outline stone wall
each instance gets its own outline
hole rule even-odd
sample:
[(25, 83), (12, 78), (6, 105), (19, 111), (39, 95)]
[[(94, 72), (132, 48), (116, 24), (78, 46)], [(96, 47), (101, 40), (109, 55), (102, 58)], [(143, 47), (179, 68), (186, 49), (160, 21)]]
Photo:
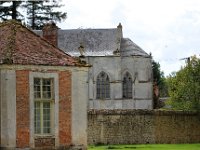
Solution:
[[(151, 59), (146, 57), (135, 57), (137, 56), (127, 57), (112, 56), (102, 57), (97, 57), (94, 56), (90, 57), (86, 57), (87, 64), (92, 64), (92, 66), (89, 70), (88, 76), (89, 94), (89, 109), (99, 109), (97, 110), (106, 109), (125, 109), (123, 110), (130, 109), (153, 109), (152, 103), (153, 105), (152, 99), (153, 95), (152, 94), (153, 89), (152, 82), (152, 78)], [(107, 99), (98, 99), (96, 91), (97, 87), (97, 77), (101, 71), (105, 72), (109, 76), (110, 86), (110, 96), (109, 100)], [(132, 99), (125, 99), (122, 94), (123, 84), (123, 78), (127, 71), (130, 74), (132, 79)]]
[(198, 112), (171, 111), (149, 110), (90, 110), (88, 113), (88, 145), (95, 144), (133, 144), (138, 143), (136, 144), (143, 143), (200, 143), (200, 118)]
[(16, 145), (16, 76), (15, 71), (12, 70), (0, 69), (1, 78), (0, 79), (1, 84), (0, 85), (1, 93), (0, 97), (1, 101), (1, 109), (0, 107), (1, 114), (0, 119), (1, 117), (1, 142), (0, 149), (5, 146), (12, 147), (10, 146), (15, 147)]
[(71, 122), (72, 130), (71, 128), (72, 140), (72, 144), (75, 145), (82, 145), (85, 147), (87, 147), (87, 120), (88, 94), (88, 85), (87, 81), (88, 73), (88, 68), (80, 68), (78, 69), (76, 68), (72, 70), (72, 95), (72, 102), (71, 100), (72, 106), (72, 115)]

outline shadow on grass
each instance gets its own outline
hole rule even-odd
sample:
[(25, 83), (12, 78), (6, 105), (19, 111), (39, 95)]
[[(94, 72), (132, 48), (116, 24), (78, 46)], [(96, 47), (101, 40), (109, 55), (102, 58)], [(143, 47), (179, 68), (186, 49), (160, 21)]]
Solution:
[(176, 150), (200, 150), (200, 143), (195, 143), (197, 144), (193, 143), (195, 144), (145, 144), (145, 145), (143, 144), (139, 145), (141, 144), (132, 145), (134, 144), (130, 145), (108, 145), (98, 144), (102, 146), (95, 146), (97, 145), (91, 146), (90, 146), (89, 150), (124, 150), (122, 149), (127, 150), (133, 150), (131, 149), (140, 150), (173, 150), (171, 149)]
[(108, 146), (107, 149), (135, 149), (146, 148), (144, 147), (129, 146), (121, 147), (117, 146)]

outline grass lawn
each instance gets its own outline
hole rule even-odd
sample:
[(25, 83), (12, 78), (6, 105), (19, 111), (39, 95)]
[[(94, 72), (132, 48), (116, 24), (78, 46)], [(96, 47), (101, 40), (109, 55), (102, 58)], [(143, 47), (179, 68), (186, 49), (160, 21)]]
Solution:
[(117, 150), (133, 150), (131, 149), (138, 150), (200, 150), (200, 144), (143, 144), (141, 145), (114, 145), (98, 146), (89, 146), (89, 150), (110, 150), (108, 149)]

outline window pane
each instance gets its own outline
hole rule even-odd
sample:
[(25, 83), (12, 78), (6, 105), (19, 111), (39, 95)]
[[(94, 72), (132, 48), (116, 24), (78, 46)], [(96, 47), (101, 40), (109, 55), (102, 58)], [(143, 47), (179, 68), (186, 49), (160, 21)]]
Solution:
[(43, 79), (43, 85), (48, 86), (49, 85), (50, 87), (51, 83), (51, 79)]
[(51, 93), (52, 91), (51, 86), (52, 88), (51, 82), (52, 84), (51, 80), (52, 81), (51, 79), (43, 79), (43, 98), (46, 99), (51, 99), (52, 98), (52, 94)]
[(43, 104), (43, 133), (46, 133), (44, 134), (49, 133), (50, 133), (50, 129), (51, 127), (50, 122), (51, 124), (50, 110), (51, 109), (50, 106), (50, 102), (46, 102), (44, 103)]
[(124, 75), (123, 82), (123, 90), (122, 88), (123, 92), (123, 98), (132, 98), (132, 80), (131, 76), (128, 72)]
[(34, 114), (34, 119), (35, 133), (39, 134), (40, 132), (41, 134), (41, 117), (40, 112), (41, 114), (40, 109), (40, 103), (39, 102), (35, 102), (34, 105), (34, 112), (35, 116)]
[(51, 92), (49, 91), (44, 91), (43, 94), (43, 98), (46, 99), (51, 99)]
[(35, 100), (36, 99), (40, 99), (41, 97), (41, 92), (36, 92), (35, 90), (34, 95)]
[(38, 78), (34, 78), (34, 98), (39, 99), (41, 98), (41, 87), (40, 89), (41, 85), (41, 79)]
[(105, 87), (106, 87), (106, 98), (109, 98), (110, 96), (110, 86), (108, 82)]
[(34, 78), (34, 85), (39, 86), (40, 86), (40, 80), (41, 82), (40, 78)]

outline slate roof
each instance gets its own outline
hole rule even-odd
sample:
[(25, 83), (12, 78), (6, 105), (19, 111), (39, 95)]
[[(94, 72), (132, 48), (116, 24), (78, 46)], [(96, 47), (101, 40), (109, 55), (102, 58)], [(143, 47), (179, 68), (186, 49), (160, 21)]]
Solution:
[[(87, 56), (114, 56), (115, 54), (114, 52), (118, 50), (120, 51), (120, 55), (123, 56), (136, 56), (149, 57), (149, 56), (145, 51), (132, 41), (128, 38), (123, 38), (119, 33), (119, 29), (117, 28), (112, 28), (108, 29), (78, 29), (58, 30), (58, 47), (64, 51), (65, 52), (73, 56), (80, 56), (80, 52), (79, 52), (78, 48), (81, 44), (84, 48), (84, 55)], [(42, 36), (42, 31), (33, 31), (38, 35)]]
[(84, 55), (87, 56), (104, 56), (113, 55), (113, 50), (116, 50), (117, 48), (117, 29), (74, 29), (70, 30), (58, 30), (58, 47), (68, 53), (74, 56), (79, 56), (80, 54), (78, 48), (81, 44), (84, 48)]
[(19, 23), (15, 21), (11, 20), (12, 21), (8, 21), (0, 23), (0, 64), (11, 64), (32, 65), (42, 65), (63, 66), (73, 66), (80, 65), (76, 59), (65, 53), (48, 42), (44, 39), (37, 35), (36, 34)]
[(122, 56), (149, 56), (148, 54), (137, 45), (132, 41), (128, 38), (122, 38), (120, 47), (120, 51)]

